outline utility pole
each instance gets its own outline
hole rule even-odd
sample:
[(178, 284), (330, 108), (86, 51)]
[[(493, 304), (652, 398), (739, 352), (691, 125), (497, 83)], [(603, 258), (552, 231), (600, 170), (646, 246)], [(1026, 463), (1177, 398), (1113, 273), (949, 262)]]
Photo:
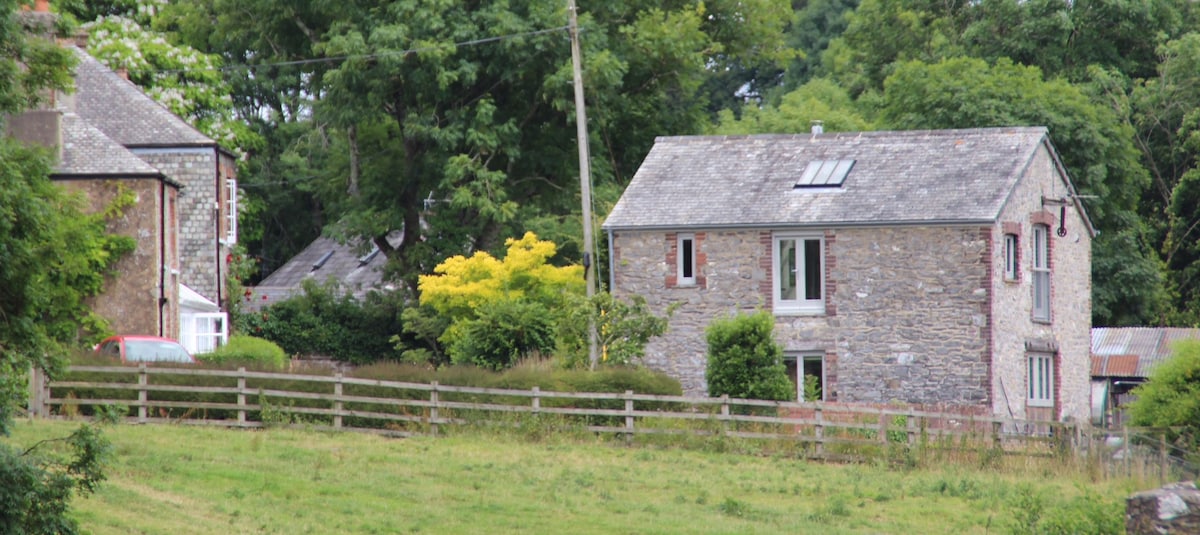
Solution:
[[(586, 282), (586, 295), (590, 304), (595, 292), (595, 265), (594, 244), (592, 233), (590, 163), (584, 93), (583, 89), (580, 44), (575, 0), (568, 0), (569, 30), (571, 45), (574, 80), (574, 90), (579, 159), (579, 169), (581, 189), (584, 249), (583, 254)], [(597, 344), (594, 319), (590, 319), (588, 328), (589, 344), (589, 367), (594, 370), (598, 360)], [(592, 317), (589, 309), (589, 318)]]

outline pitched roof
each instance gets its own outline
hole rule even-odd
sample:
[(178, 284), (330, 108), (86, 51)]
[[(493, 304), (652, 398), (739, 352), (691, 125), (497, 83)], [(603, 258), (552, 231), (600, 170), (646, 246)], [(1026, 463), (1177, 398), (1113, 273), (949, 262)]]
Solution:
[(80, 61), (75, 76), (76, 91), (75, 96), (77, 113), (115, 141), (128, 147), (216, 146), (216, 142), (203, 134), (144, 93), (139, 87), (119, 75), (79, 48), (72, 48)]
[[(1093, 361), (1093, 376), (1124, 377), (1147, 377), (1151, 369), (1171, 356), (1172, 345), (1179, 340), (1200, 340), (1200, 329), (1188, 328), (1156, 328), (1142, 327), (1110, 328), (1099, 327), (1091, 329), (1091, 350)], [(1132, 363), (1130, 359), (1136, 359), (1136, 364)]]
[(141, 177), (163, 177), (162, 173), (86, 122), (75, 113), (66, 112), (62, 114), (61, 125), (62, 141), (61, 160), (54, 170), (53, 178), (67, 178), (100, 176), (126, 178)]
[[(359, 299), (371, 289), (383, 287), (383, 269), (388, 259), (375, 248), (365, 254), (360, 253), (358, 248), (352, 245), (342, 244), (330, 238), (322, 236), (313, 241), (303, 250), (269, 275), (251, 290), (251, 298), (243, 306), (249, 310), (257, 310), (298, 293), (304, 280), (311, 279), (322, 283), (331, 278), (338, 282), (344, 289)], [(389, 238), (393, 245), (399, 245), (400, 232)]]
[[(638, 229), (696, 227), (714, 228), (818, 225), (833, 226), (896, 224), (978, 223), (995, 221), (1021, 175), (1043, 144), (1054, 154), (1045, 127), (1008, 127), (958, 130), (906, 131), (781, 135), (659, 137), (603, 226), (607, 229)], [(811, 162), (855, 160), (841, 187), (796, 187)]]

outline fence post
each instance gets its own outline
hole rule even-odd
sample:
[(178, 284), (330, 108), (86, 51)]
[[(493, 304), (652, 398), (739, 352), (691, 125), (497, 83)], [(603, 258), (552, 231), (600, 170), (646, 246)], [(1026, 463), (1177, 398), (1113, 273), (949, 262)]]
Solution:
[(343, 374), (340, 370), (335, 373), (334, 394), (335, 398), (334, 405), (334, 412), (333, 425), (335, 429), (340, 429), (343, 424), (342, 412), (344, 407), (342, 399), (343, 391)]
[(1159, 454), (1160, 470), (1160, 485), (1167, 483), (1168, 471), (1168, 459), (1167, 448), (1166, 433), (1164, 430), (1160, 435), (1160, 450)]
[(823, 414), (823, 404), (818, 400), (815, 407), (815, 419), (816, 423), (814, 428), (816, 440), (816, 452), (818, 456), (823, 456), (824, 450), (824, 437)]
[(431, 404), (430, 411), (429, 421), (432, 435), (436, 436), (438, 433), (438, 422), (439, 418), (438, 403), (438, 382), (436, 381), (431, 382), (430, 401)]
[(532, 414), (537, 416), (540, 412), (540, 386), (533, 386), (532, 389), (531, 403), (532, 409)]
[(722, 395), (721, 416), (723, 435), (727, 435), (728, 433), (730, 411), (728, 394)]
[(31, 417), (44, 416), (45, 405), (44, 390), (43, 386), (44, 376), (42, 370), (36, 366), (30, 366), (29, 383), (30, 393), (28, 401), (28, 412)]
[(1132, 461), (1131, 446), (1129, 438), (1129, 429), (1127, 425), (1122, 427), (1122, 446), (1124, 449), (1124, 456), (1123, 454), (1125, 469), (1125, 476), (1128, 477), (1132, 475)]
[(991, 427), (991, 435), (993, 449), (999, 450), (1002, 446), (1001, 442), (1002, 422), (1000, 421), (993, 421)]
[(237, 414), (237, 418), (239, 426), (244, 426), (246, 422), (246, 399), (245, 390), (246, 386), (245, 367), (239, 367), (238, 370), (237, 386), (238, 390), (237, 399), (237, 403), (239, 408)]
[(878, 428), (879, 426), (878, 434), (880, 442), (886, 444), (888, 441), (887, 431), (888, 427), (888, 419), (884, 408), (880, 408), (878, 418)]
[(916, 419), (915, 410), (910, 407), (908, 413), (906, 422), (907, 432), (907, 444), (911, 447), (916, 445)]
[(148, 393), (146, 387), (148, 383), (147, 367), (144, 362), (139, 364), (138, 386), (139, 384), (138, 397), (139, 404), (138, 413), (138, 423), (145, 423), (147, 418), (148, 409), (147, 405), (148, 397)]
[(634, 409), (633, 390), (625, 390), (625, 439), (627, 444), (632, 442), (634, 431), (634, 418), (633, 413)]

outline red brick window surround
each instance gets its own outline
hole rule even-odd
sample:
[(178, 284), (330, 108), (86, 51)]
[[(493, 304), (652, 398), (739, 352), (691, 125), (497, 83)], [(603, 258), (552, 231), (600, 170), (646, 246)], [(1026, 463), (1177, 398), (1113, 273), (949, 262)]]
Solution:
[(665, 278), (665, 287), (670, 288), (706, 288), (706, 279), (703, 274), (703, 268), (706, 264), (707, 257), (702, 248), (703, 243), (706, 238), (706, 233), (702, 232), (681, 233), (666, 233), (667, 251), (665, 261), (668, 268), (668, 274)]
[(1031, 314), (1034, 321), (1047, 323), (1051, 321), (1053, 291), (1052, 286), (1052, 239), (1051, 224), (1041, 222), (1045, 218), (1035, 218), (1030, 243), (1030, 272), (1032, 280), (1033, 304)]
[(1021, 237), (1021, 227), (1020, 223), (1012, 222), (1003, 222), (1002, 227), (1003, 238), (1002, 245), (1002, 267), (1003, 281), (1011, 283), (1019, 282), (1021, 278), (1020, 262), (1022, 258), (1020, 251)]

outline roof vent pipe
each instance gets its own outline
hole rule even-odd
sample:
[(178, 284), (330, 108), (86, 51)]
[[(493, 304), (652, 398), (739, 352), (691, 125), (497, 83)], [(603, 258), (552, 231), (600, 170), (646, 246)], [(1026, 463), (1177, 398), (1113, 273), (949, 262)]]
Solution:
[(823, 133), (823, 120), (811, 120), (811, 133), (815, 135)]

